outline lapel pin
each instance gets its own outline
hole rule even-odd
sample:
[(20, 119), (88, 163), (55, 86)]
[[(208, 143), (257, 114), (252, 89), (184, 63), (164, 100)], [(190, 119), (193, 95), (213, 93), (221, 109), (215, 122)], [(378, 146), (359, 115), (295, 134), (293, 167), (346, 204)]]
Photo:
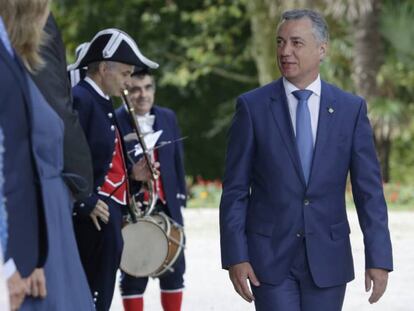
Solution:
[(331, 107), (330, 108), (329, 106), (328, 111), (331, 115), (334, 111), (335, 110)]

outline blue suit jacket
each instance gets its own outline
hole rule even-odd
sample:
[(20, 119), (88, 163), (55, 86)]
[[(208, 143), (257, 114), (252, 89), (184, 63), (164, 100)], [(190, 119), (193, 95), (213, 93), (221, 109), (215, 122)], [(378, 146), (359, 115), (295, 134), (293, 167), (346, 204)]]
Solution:
[(282, 79), (244, 94), (238, 98), (236, 111), (230, 131), (226, 161), (226, 166), (220, 210), (222, 264), (224, 268), (242, 262), (250, 262), (260, 281), (277, 285), (287, 276), (297, 248), (305, 235), (309, 265), (315, 283), (322, 288), (346, 283), (355, 277), (349, 236), (350, 232), (345, 205), (345, 190), (347, 177), (350, 172), (354, 198), (365, 243), (366, 268), (381, 268), (392, 270), (392, 253), (387, 221), (387, 209), (383, 194), (380, 170), (375, 151), (372, 132), (367, 115), (366, 105), (363, 99), (343, 91), (332, 85), (322, 82), (320, 109), (317, 135), (310, 178), (307, 187), (302, 171)]
[[(183, 162), (183, 149), (181, 140), (164, 146), (158, 149), (158, 160), (160, 163), (160, 170), (163, 186), (166, 196), (168, 210), (172, 218), (179, 223), (183, 224), (181, 209), (186, 203), (186, 197), (185, 176)], [(154, 131), (163, 130), (158, 142), (169, 141), (173, 141), (181, 137), (175, 113), (170, 109), (158, 106), (154, 106), (151, 110), (151, 114), (155, 115)], [(119, 107), (116, 112), (117, 118), (122, 136), (125, 136), (133, 131), (129, 115), (124, 107)], [(125, 144), (127, 150), (133, 150), (138, 141), (130, 141)], [(138, 161), (137, 156), (133, 160)]]
[(4, 157), (4, 195), (7, 201), (6, 207), (8, 214), (8, 229), (9, 237), (5, 257), (5, 261), (12, 257), (22, 277), (27, 277), (35, 267), (43, 265), (47, 254), (47, 244), (46, 229), (38, 183), (39, 177), (43, 173), (41, 166), (36, 167), (35, 157), (37, 156), (36, 147), (32, 141), (31, 117), (32, 113), (31, 102), (25, 70), (19, 60), (12, 59), (0, 39), (0, 125), (3, 129), (5, 150)]

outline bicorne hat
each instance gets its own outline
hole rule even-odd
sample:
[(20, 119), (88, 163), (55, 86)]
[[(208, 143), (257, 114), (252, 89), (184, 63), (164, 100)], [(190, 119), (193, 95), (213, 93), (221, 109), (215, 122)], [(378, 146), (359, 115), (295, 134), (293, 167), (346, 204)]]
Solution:
[(118, 29), (111, 28), (100, 31), (96, 34), (87, 46), (84, 47), (80, 52), (75, 63), (68, 66), (68, 70), (82, 68), (93, 62), (104, 61), (110, 61), (123, 63), (133, 65), (137, 67), (157, 69), (159, 65), (142, 54), (134, 40), (126, 33)]

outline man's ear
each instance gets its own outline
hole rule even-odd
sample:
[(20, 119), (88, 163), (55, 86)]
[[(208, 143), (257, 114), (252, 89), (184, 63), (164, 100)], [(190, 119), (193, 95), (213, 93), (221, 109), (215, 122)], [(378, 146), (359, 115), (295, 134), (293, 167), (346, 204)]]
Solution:
[(326, 56), (328, 51), (328, 46), (326, 42), (324, 43), (322, 43), (319, 48), (320, 61), (322, 62)]
[(107, 63), (104, 61), (103, 61), (99, 63), (98, 70), (100, 74), (104, 74), (107, 71), (108, 67)]

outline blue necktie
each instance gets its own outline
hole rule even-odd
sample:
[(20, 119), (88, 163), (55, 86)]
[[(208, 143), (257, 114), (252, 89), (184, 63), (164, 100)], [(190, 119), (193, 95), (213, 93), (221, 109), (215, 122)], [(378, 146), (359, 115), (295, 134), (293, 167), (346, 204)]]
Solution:
[(296, 141), (299, 154), (306, 183), (308, 183), (312, 163), (313, 153), (313, 138), (312, 131), (310, 114), (308, 106), (308, 98), (312, 95), (312, 91), (308, 90), (298, 90), (291, 93), (298, 99), (298, 103), (296, 113)]

